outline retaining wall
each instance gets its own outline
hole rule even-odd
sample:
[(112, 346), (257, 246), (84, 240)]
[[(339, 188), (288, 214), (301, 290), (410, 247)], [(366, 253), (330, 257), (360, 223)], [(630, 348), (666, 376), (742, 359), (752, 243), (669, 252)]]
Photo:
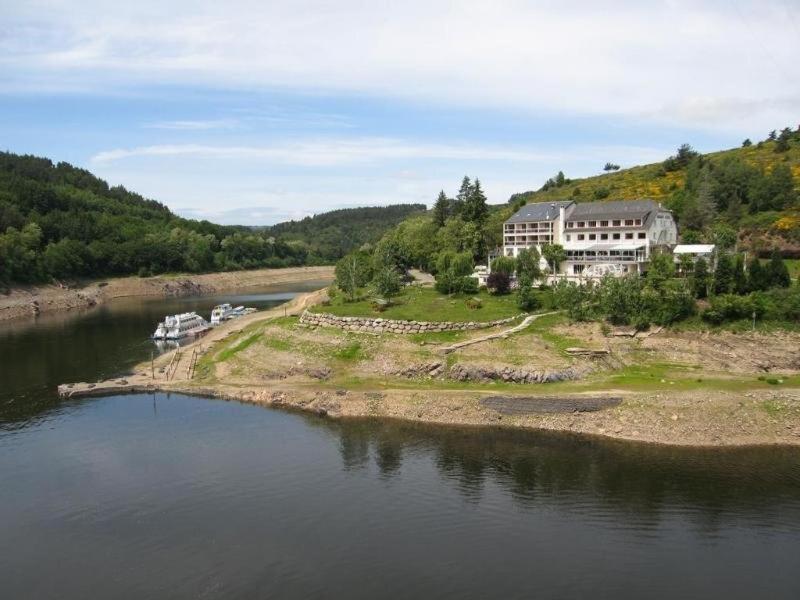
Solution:
[(484, 322), (451, 322), (447, 321), (435, 322), (397, 320), (378, 318), (352, 317), (342, 317), (327, 313), (316, 313), (305, 311), (300, 318), (300, 323), (307, 326), (335, 327), (343, 330), (370, 333), (395, 333), (406, 334), (451, 331), (460, 331), (482, 329), (510, 323), (522, 316), (522, 314), (512, 317)]

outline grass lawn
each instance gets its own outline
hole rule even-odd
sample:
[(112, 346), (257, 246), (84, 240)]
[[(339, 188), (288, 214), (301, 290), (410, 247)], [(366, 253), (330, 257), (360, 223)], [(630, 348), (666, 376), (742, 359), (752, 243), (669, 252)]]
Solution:
[[(392, 299), (392, 305), (380, 312), (374, 310), (368, 298), (348, 303), (342, 294), (332, 300), (329, 305), (319, 305), (312, 308), (313, 312), (326, 312), (341, 316), (378, 317), (389, 319), (420, 321), (452, 321), (456, 322), (475, 321), (488, 321), (515, 316), (522, 312), (516, 305), (516, 298), (514, 293), (502, 296), (494, 296), (485, 291), (469, 296), (454, 295), (450, 296), (441, 294), (431, 287), (409, 286), (402, 290), (400, 294)], [(471, 309), (466, 306), (466, 300), (472, 297), (481, 298), (482, 308)]]

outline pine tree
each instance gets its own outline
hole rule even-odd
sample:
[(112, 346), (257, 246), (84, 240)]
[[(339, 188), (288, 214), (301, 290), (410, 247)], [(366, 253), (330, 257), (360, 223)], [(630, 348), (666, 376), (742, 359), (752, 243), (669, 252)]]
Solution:
[(765, 280), (769, 281), (769, 287), (789, 287), (791, 284), (791, 278), (788, 269), (777, 249), (772, 252), (770, 261), (766, 269), (766, 275)]
[(708, 293), (709, 277), (707, 261), (701, 257), (697, 259), (694, 265), (694, 270), (692, 278), (692, 285), (695, 297), (699, 299), (706, 298)]
[(762, 291), (768, 289), (769, 285), (768, 276), (766, 271), (757, 257), (753, 257), (748, 263), (748, 291)]
[(466, 221), (482, 225), (485, 221), (488, 215), (488, 208), (486, 198), (481, 188), (479, 179), (476, 178), (463, 209), (463, 216)]
[(472, 192), (473, 187), (469, 177), (465, 175), (458, 193), (456, 196), (454, 204), (455, 213), (460, 214), (464, 207)]
[(433, 207), (433, 220), (437, 227), (443, 227), (449, 215), (450, 205), (450, 201), (442, 189)]
[(722, 254), (718, 259), (714, 275), (713, 289), (715, 294), (726, 294), (732, 292), (733, 282), (733, 264), (730, 256), (726, 254)]

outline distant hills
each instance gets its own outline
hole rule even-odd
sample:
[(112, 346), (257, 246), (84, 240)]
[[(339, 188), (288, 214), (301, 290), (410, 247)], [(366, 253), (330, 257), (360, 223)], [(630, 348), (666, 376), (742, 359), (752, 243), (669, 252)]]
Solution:
[(404, 205), (339, 210), (301, 220), (255, 230), (245, 226), (226, 226), (178, 217), (163, 204), (145, 198), (120, 186), (113, 187), (91, 173), (64, 162), (54, 163), (46, 158), (2, 152), (0, 156), (0, 283), (37, 283), (54, 279), (138, 274), (143, 276), (166, 272), (199, 272), (332, 263), (353, 248), (379, 239), (385, 231), (413, 213), (425, 210), (424, 205)]

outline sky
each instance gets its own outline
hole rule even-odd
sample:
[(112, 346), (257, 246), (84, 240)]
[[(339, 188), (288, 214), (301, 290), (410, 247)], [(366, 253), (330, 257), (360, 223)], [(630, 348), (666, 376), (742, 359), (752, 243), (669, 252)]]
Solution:
[(44, 156), (85, 168), (110, 182), (163, 202), (180, 215), (229, 224), (269, 224), (338, 208), (413, 202), (432, 204), (441, 188), (454, 196), (464, 175), (479, 177), (491, 203), (505, 202), (512, 193), (538, 188), (560, 169), (570, 178), (598, 174), (607, 161), (626, 166), (662, 160), (685, 142), (704, 152), (726, 148), (800, 122), (800, 0), (627, 2), (513, 1), (253, 0), (200, 1), (0, 0), (0, 150)]

